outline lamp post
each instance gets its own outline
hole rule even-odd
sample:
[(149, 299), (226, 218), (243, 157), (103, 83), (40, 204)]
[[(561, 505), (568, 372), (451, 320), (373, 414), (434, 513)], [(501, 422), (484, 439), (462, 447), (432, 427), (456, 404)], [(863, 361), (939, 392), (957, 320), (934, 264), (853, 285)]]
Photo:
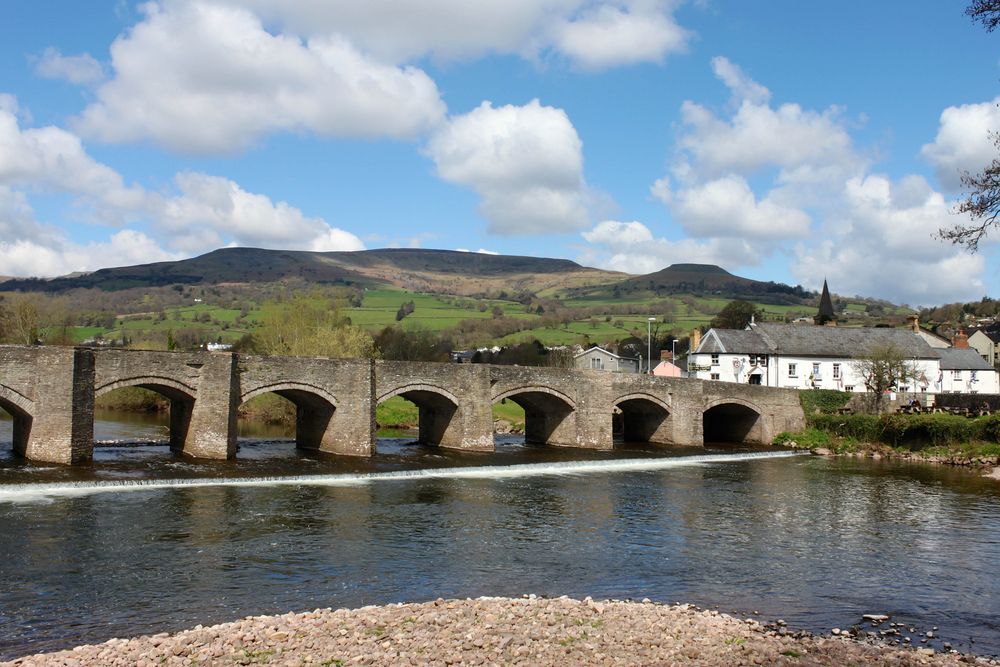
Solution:
[(677, 366), (676, 354), (675, 350), (677, 339), (672, 339), (671, 346), (671, 360), (674, 365)]
[(651, 374), (651, 324), (657, 319), (654, 317), (648, 317), (647, 320), (647, 374)]

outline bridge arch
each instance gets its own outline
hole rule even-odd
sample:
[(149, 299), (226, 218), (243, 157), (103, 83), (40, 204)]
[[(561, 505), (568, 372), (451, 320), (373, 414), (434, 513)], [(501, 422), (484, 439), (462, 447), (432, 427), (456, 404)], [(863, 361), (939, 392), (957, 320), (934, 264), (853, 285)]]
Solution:
[(240, 406), (256, 397), (269, 393), (277, 394), (295, 405), (295, 432), (296, 448), (331, 452), (338, 450), (336, 415), (338, 407), (338, 399), (324, 388), (306, 383), (290, 381), (282, 381), (259, 386), (242, 393), (240, 397)]
[(654, 395), (642, 392), (628, 394), (620, 397), (612, 404), (621, 420), (621, 430), (623, 441), (630, 443), (654, 443), (665, 444), (672, 441), (671, 414), (671, 407), (668, 402)]
[(95, 398), (116, 390), (131, 387), (136, 387), (152, 391), (168, 399), (170, 405), (169, 412), (169, 432), (170, 448), (175, 452), (183, 452), (186, 443), (198, 390), (185, 383), (170, 377), (149, 375), (115, 379), (96, 387), (94, 392)]
[(763, 412), (759, 406), (752, 402), (741, 398), (731, 397), (716, 399), (707, 403), (703, 412), (703, 437), (705, 443), (763, 443)]
[(18, 392), (0, 384), (0, 407), (11, 415), (13, 423), (12, 443), (15, 454), (22, 456), (26, 454), (28, 441), (34, 414), (34, 405), (32, 401)]
[(376, 401), (376, 406), (395, 396), (400, 396), (416, 405), (418, 409), (418, 440), (422, 443), (437, 445), (452, 446), (462, 441), (461, 426), (458, 422), (457, 415), (461, 402), (455, 394), (439, 386), (426, 383), (409, 383), (394, 388), (380, 395)]
[(525, 443), (577, 446), (577, 433), (575, 416), (577, 408), (576, 402), (572, 398), (557, 390), (543, 385), (526, 385), (494, 393), (493, 403), (510, 399), (525, 411)]

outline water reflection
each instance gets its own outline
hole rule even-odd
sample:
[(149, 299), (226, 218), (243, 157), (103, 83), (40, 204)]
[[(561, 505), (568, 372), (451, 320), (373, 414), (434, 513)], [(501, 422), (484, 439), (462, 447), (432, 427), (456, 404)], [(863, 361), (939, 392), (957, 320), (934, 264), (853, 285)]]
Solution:
[[(866, 612), (883, 612), (922, 627), (940, 626), (940, 636), (958, 647), (1000, 653), (1000, 582), (987, 574), (1000, 555), (1000, 485), (964, 470), (857, 460), (799, 457), (696, 465), (653, 471), (490, 479), (429, 478), (342, 486), (195, 487), (98, 494), (28, 503), (0, 503), (0, 658), (119, 636), (176, 629), (256, 614), (457, 596), (543, 594), (687, 601), (744, 613), (753, 609), (815, 631), (852, 625)], [(516, 438), (501, 440), (497, 454), (465, 454), (412, 445), (406, 438), (379, 440), (379, 455), (368, 461), (298, 453), (290, 441), (244, 440), (239, 461), (203, 462), (174, 457), (165, 446), (103, 446), (94, 465), (75, 468), (37, 465), (0, 457), (0, 473), (4, 484), (37, 480), (129, 479), (137, 474), (182, 477), (404, 470), (408, 468), (474, 466), (683, 454), (645, 449), (608, 453), (526, 446)]]

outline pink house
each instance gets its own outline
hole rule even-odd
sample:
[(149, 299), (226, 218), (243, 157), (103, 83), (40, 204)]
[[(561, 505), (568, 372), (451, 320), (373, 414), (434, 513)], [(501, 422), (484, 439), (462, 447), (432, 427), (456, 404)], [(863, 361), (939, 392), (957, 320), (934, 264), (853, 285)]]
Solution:
[(669, 361), (662, 361), (653, 369), (652, 374), (656, 376), (667, 377), (680, 377), (684, 374), (681, 369)]

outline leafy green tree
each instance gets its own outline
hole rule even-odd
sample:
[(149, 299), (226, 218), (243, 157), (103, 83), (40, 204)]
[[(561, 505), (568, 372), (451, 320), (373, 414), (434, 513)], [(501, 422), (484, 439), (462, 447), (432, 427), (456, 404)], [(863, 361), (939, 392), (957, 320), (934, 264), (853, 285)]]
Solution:
[(740, 300), (731, 301), (711, 320), (710, 327), (714, 328), (729, 329), (745, 329), (753, 318), (762, 316), (760, 310), (751, 302)]

